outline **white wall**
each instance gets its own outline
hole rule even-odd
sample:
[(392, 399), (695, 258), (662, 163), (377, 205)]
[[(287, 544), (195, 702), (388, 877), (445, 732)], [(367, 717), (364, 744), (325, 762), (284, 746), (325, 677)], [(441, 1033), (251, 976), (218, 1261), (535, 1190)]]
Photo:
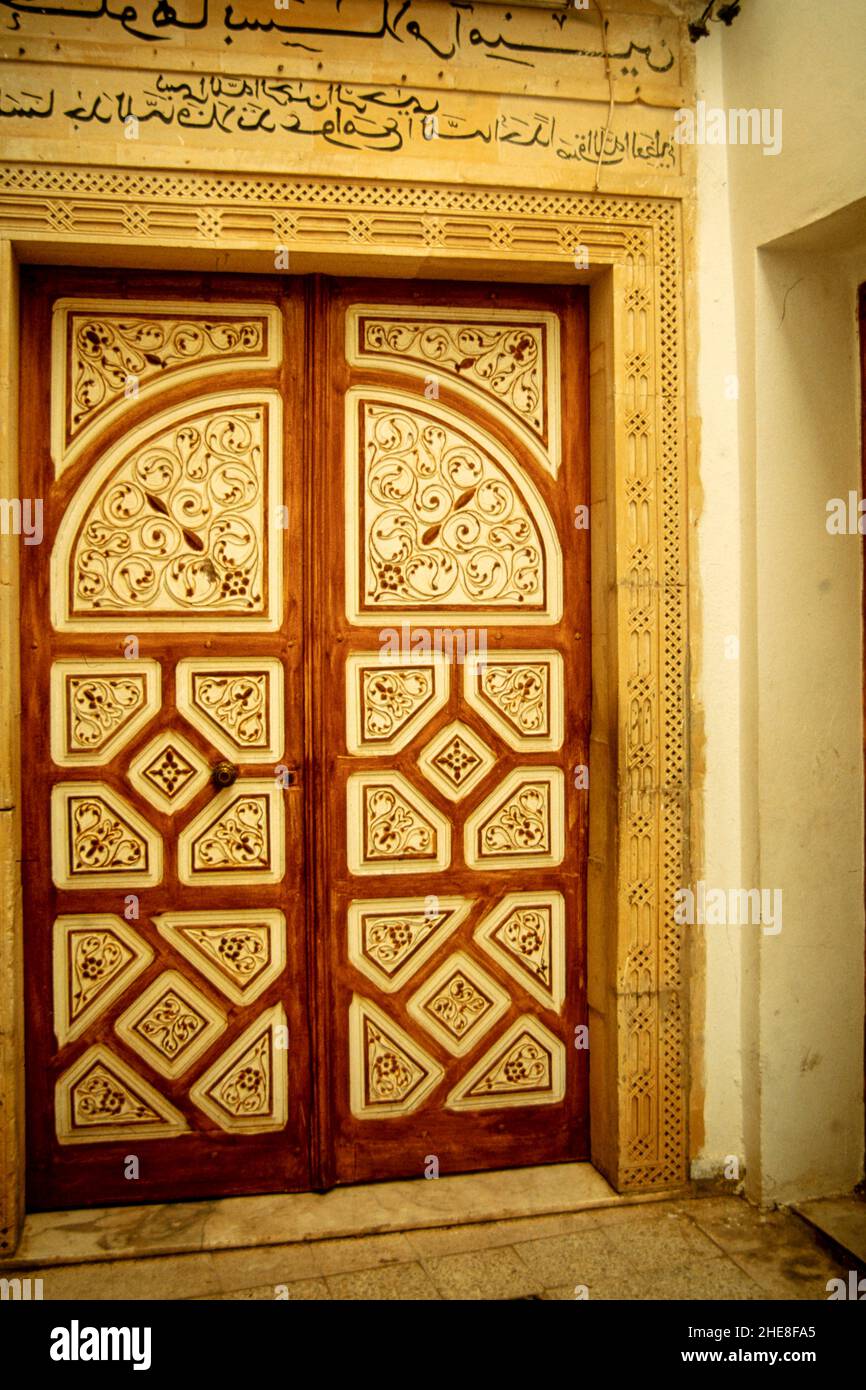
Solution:
[[(705, 1133), (695, 1172), (713, 1172), (743, 1142), (749, 1195), (768, 1203), (850, 1188), (861, 1175), (863, 1140), (863, 812), (860, 539), (827, 535), (826, 501), (860, 488), (856, 288), (866, 277), (866, 213), (855, 205), (866, 196), (866, 25), (861, 0), (752, 0), (729, 31), (717, 25), (698, 53), (701, 96), (723, 107), (782, 109), (783, 148), (774, 158), (753, 147), (699, 150), (702, 207), (698, 238), (701, 350), (699, 381), (704, 504), (698, 534), (703, 630), (698, 695), (707, 733), (702, 846), (704, 877), (719, 886), (782, 888), (784, 917), (781, 935), (765, 936), (755, 927), (739, 928), (738, 942), (708, 927), (704, 1023), (708, 1044), (695, 1085), (705, 1087)], [(719, 661), (718, 640), (737, 609), (740, 633), (739, 710), (731, 710), (731, 678)], [(717, 396), (734, 351), (740, 383), (736, 442)], [(730, 242), (719, 213), (726, 173)], [(741, 1042), (742, 1107), (733, 1036)], [(718, 67), (721, 53), (723, 100), (719, 100)]]

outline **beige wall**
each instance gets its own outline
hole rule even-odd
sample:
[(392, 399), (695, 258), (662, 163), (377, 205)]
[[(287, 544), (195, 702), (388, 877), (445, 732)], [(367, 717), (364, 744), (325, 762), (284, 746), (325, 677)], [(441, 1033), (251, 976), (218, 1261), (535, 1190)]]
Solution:
[[(758, 928), (707, 929), (703, 1061), (698, 1080), (706, 1089), (706, 1132), (695, 1170), (712, 1173), (743, 1145), (749, 1194), (768, 1202), (848, 1189), (861, 1176), (863, 1143), (863, 801), (859, 537), (830, 537), (825, 526), (827, 499), (860, 489), (856, 286), (866, 278), (866, 154), (863, 85), (866, 37), (860, 0), (835, 0), (831, 7), (791, 0), (748, 6), (730, 31), (715, 31), (699, 60), (699, 88), (712, 105), (783, 109), (783, 150), (776, 158), (749, 147), (701, 150), (703, 204), (700, 236), (702, 476), (704, 507), (698, 538), (704, 636), (698, 696), (707, 737), (701, 856), (707, 881), (727, 886), (782, 888), (785, 922), (779, 936), (763, 936)], [(740, 633), (737, 718), (730, 666), (718, 650), (725, 632)], [(735, 427), (720, 400), (725, 374), (734, 371), (741, 385)], [(730, 261), (724, 214), (725, 181), (729, 207)], [(724, 53), (720, 99), (718, 60), (710, 45)]]

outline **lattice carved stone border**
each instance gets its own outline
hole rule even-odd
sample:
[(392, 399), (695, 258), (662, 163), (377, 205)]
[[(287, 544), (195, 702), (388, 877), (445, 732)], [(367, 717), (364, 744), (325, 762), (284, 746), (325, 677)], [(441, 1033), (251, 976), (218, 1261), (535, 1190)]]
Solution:
[(296, 254), (359, 258), (386, 253), (415, 266), (478, 263), (509, 267), (575, 266), (575, 248), (585, 248), (590, 266), (613, 267), (613, 420), (617, 492), (609, 526), (615, 557), (618, 750), (616, 776), (619, 852), (616, 910), (605, 915), (617, 924), (615, 957), (607, 980), (616, 997), (617, 1058), (608, 1072), (616, 1076), (617, 1171), (609, 1174), (623, 1190), (679, 1183), (686, 1175), (685, 1089), (686, 1000), (681, 966), (682, 930), (674, 922), (674, 892), (684, 878), (686, 822), (686, 700), (685, 378), (681, 206), (672, 199), (369, 181), (6, 164), (0, 167), (0, 236), (41, 242), (39, 260), (53, 244), (62, 262), (64, 243), (103, 247), (106, 265), (117, 248), (153, 249), (172, 247), (271, 258), (277, 246)]

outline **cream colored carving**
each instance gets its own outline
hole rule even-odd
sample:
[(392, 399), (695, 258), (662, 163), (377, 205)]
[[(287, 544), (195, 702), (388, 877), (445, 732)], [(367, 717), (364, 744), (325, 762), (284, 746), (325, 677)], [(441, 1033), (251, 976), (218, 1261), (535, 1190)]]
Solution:
[(232, 368), (273, 367), (281, 361), (281, 320), (278, 308), (261, 304), (196, 303), (99, 299), (60, 299), (54, 305), (52, 319), (51, 453), (58, 476), (100, 432), (141, 401), (147, 401), (164, 386), (203, 380)]
[(223, 659), (215, 658), (183, 659), (177, 665), (177, 706), (179, 711), (206, 739), (227, 756), (245, 763), (271, 763), (282, 757), (284, 742), (283, 718), (284, 702), (284, 676), (282, 663), (278, 659), (264, 658)]
[(281, 555), (283, 532), (274, 525), (281, 499), (281, 399), (275, 391), (238, 391), (200, 398), (156, 414), (112, 446), (94, 464), (70, 502), (60, 525), (51, 558), (53, 626), (62, 631), (163, 631), (195, 623), (196, 630), (269, 631), (279, 627), (282, 612)]
[(406, 746), (433, 716), (447, 704), (450, 687), (450, 665), (442, 653), (415, 656), (396, 657), (367, 653), (352, 653), (346, 659), (346, 733), (348, 752), (355, 754), (391, 754)]
[(560, 325), (556, 314), (504, 309), (420, 308), (409, 305), (360, 305), (350, 306), (346, 318), (346, 357), (351, 366), (376, 367), (380, 362), (423, 383), (430, 374), (442, 380), (444, 386), (491, 411), (497, 419), (505, 418), (520, 440), (547, 472), (557, 476), (561, 458), (560, 387)]
[(510, 1003), (509, 996), (466, 952), (458, 951), (449, 957), (407, 1002), (407, 1011), (451, 1053), (460, 1057), (471, 1049), (507, 1011)]
[(285, 870), (285, 836), (283, 792), (272, 780), (239, 779), (233, 786), (216, 795), (181, 833), (178, 839), (178, 878), (186, 885), (277, 883), (283, 878)]
[(88, 660), (63, 659), (52, 663), (50, 679), (50, 712), (51, 756), (55, 764), (66, 767), (86, 765), (99, 766), (109, 762), (119, 750), (131, 741), (161, 707), (161, 668), (156, 660)]
[(564, 856), (564, 778), (561, 769), (528, 766), (515, 769), (467, 819), (464, 828), (464, 855), (468, 867), (490, 869), (553, 866), (560, 864)]
[(350, 872), (357, 875), (438, 872), (448, 867), (451, 853), (450, 822), (417, 792), (403, 775), (395, 772), (352, 773), (347, 782), (347, 855)]
[(565, 903), (561, 893), (543, 892), (510, 892), (480, 922), (473, 933), (475, 941), (487, 952), (520, 984), (544, 1006), (559, 1012), (565, 995)]
[(284, 1006), (277, 1004), (260, 1015), (190, 1089), (190, 1098), (219, 1126), (228, 1132), (259, 1133), (282, 1130), (286, 1125), (288, 1113), (288, 1036)]
[(443, 1068), (431, 1057), (393, 1020), (368, 999), (354, 994), (349, 1013), (349, 1047), (350, 1103), (352, 1113), (359, 1119), (406, 1115), (416, 1110), (444, 1076)]
[(557, 651), (498, 650), (482, 658), (476, 653), (467, 655), (464, 667), (464, 687), (467, 703), (514, 749), (531, 752), (556, 751), (562, 746), (564, 734), (564, 669), (562, 655)]
[(351, 963), (383, 991), (389, 993), (399, 990), (440, 947), (463, 922), (471, 909), (474, 900), (464, 897), (431, 895), (425, 898), (390, 898), (353, 901), (348, 908), (348, 953)]
[(417, 760), (422, 771), (442, 794), (454, 802), (459, 802), (481, 782), (496, 762), (495, 756), (483, 741), (463, 721), (453, 721), (438, 733), (424, 749)]
[(284, 969), (286, 924), (284, 914), (279, 910), (226, 908), (218, 910), (162, 913), (151, 918), (165, 940), (235, 1004), (244, 1005), (252, 1003)]
[(89, 1048), (58, 1080), (55, 1091), (55, 1119), (58, 1142), (62, 1145), (172, 1137), (189, 1131), (182, 1115), (121, 1058), (100, 1043)]
[(52, 879), (58, 888), (136, 888), (154, 886), (162, 880), (162, 839), (127, 801), (102, 782), (70, 782), (55, 784), (51, 798)]
[(153, 952), (149, 945), (117, 916), (110, 914), (77, 914), (60, 916), (54, 921), (52, 946), (53, 964), (53, 1012), (55, 1036), (60, 1047), (75, 1039), (121, 995), (153, 959)]
[(162, 973), (115, 1022), (114, 1028), (120, 1038), (154, 1068), (170, 1080), (184, 1073), (226, 1028), (226, 1017), (211, 1004), (207, 997), (177, 971), (169, 970)]
[(346, 602), (349, 621), (363, 625), (384, 625), (392, 615), (407, 621), (459, 624), (493, 621), (500, 625), (553, 623), (561, 617), (561, 548), (550, 515), (534, 484), (494, 438), (439, 401), (427, 402), (402, 391), (355, 387), (346, 392)]
[(535, 1018), (526, 1014), (520, 1018), (494, 1044), (449, 1094), (445, 1103), (449, 1109), (461, 1111), (559, 1103), (565, 1096), (565, 1049), (563, 1043)]
[(136, 790), (160, 811), (172, 814), (187, 805), (209, 781), (210, 771), (194, 747), (176, 731), (166, 731), (150, 742), (128, 766), (127, 777)]

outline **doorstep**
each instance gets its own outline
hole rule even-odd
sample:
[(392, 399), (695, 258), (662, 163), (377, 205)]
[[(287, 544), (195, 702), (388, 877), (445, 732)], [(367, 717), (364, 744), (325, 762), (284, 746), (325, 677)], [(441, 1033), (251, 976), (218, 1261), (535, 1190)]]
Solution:
[(790, 1209), (817, 1232), (823, 1244), (842, 1262), (849, 1261), (866, 1273), (866, 1203), (861, 1196), (854, 1195), (839, 1196), (792, 1203)]
[(339, 1187), (325, 1193), (275, 1194), (202, 1201), (28, 1213), (16, 1254), (0, 1261), (0, 1268), (58, 1265), (258, 1247), (488, 1222), (666, 1200), (692, 1193), (689, 1188), (636, 1195), (618, 1195), (590, 1163), (572, 1163), (443, 1177)]

